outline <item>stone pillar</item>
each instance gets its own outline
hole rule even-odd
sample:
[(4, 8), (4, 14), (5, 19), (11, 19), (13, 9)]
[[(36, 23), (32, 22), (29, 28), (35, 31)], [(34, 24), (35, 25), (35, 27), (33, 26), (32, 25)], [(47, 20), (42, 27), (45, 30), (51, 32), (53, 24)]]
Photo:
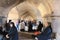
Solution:
[(52, 24), (53, 30), (53, 32), (57, 33), (56, 34), (56, 40), (60, 40), (60, 0), (54, 0), (53, 4), (54, 6), (53, 7), (54, 11), (52, 19), (53, 18)]
[(0, 21), (2, 25), (7, 19), (8, 15), (10, 9), (8, 8), (0, 7)]
[[(0, 25), (2, 25), (4, 20), (5, 19), (7, 18), (5, 17), (6, 15), (7, 14), (3, 11), (6, 9), (2, 7), (0, 7)], [(4, 13), (3, 13), (3, 12), (4, 12)], [(4, 14), (5, 14), (5, 15), (4, 15)]]

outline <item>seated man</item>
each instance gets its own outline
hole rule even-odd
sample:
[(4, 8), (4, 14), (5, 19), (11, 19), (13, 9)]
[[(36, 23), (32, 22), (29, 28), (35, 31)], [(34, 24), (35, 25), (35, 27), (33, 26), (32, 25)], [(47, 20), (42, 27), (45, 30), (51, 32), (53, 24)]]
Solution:
[(52, 28), (51, 29), (51, 24), (52, 23), (49, 22), (45, 23), (45, 24), (43, 28), (43, 31), (37, 36), (38, 40), (47, 40), (51, 38)]

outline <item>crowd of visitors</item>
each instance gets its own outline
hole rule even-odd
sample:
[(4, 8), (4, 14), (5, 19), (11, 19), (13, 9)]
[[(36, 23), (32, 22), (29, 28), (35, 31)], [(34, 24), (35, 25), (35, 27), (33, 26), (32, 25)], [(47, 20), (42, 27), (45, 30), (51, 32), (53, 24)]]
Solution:
[[(17, 25), (13, 24), (15, 23), (11, 21), (13, 20), (9, 20), (8, 24), (7, 21), (5, 23), (3, 28), (0, 24), (0, 40), (18, 40), (18, 32), (22, 32), (20, 31), (27, 32), (33, 32), (35, 34), (33, 36), (36, 38), (38, 38), (38, 40), (47, 40), (51, 38), (52, 28), (51, 27), (51, 23), (50, 22), (46, 22), (44, 25), (41, 21), (37, 21), (35, 20), (31, 21), (19, 20), (18, 21)], [(3, 30), (4, 27), (5, 30)], [(19, 38), (19, 40), (20, 40), (20, 39)]]

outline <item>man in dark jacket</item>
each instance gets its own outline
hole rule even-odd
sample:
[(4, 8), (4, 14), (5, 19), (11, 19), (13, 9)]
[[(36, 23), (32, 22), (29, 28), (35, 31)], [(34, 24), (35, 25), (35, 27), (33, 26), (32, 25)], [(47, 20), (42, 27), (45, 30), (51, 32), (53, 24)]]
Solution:
[(41, 32), (43, 25), (39, 20), (39, 24), (37, 30), (38, 31), (40, 31)]
[(7, 21), (6, 21), (4, 26), (7, 33), (10, 29), (10, 26), (11, 20), (9, 20), (8, 24)]
[(51, 38), (52, 28), (51, 29), (51, 25), (48, 21), (48, 24), (47, 22), (45, 28), (43, 28), (43, 32), (41, 32), (40, 36), (39, 34), (37, 38), (39, 39), (37, 40), (47, 40)]
[(31, 21), (29, 21), (28, 24), (28, 31), (31, 32), (32, 32), (32, 28), (33, 26)]

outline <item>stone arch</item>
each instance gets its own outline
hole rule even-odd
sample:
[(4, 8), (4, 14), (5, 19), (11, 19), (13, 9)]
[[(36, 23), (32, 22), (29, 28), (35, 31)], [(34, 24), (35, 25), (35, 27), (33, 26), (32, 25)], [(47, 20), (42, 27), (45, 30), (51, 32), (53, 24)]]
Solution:
[(42, 1), (38, 6), (39, 11), (40, 11), (43, 22), (52, 22), (52, 18), (51, 18), (53, 10), (52, 7), (52, 3), (54, 2), (49, 2), (49, 0), (44, 0), (46, 1)]
[(20, 13), (20, 16), (27, 12), (29, 12), (31, 16), (35, 16), (36, 18), (34, 19), (37, 19), (37, 16), (41, 14), (39, 13), (38, 9), (34, 6), (30, 4), (31, 3), (24, 1), (26, 2), (24, 2), (20, 4), (16, 7), (18, 12)]
[[(18, 0), (18, 1), (12, 4), (12, 6), (8, 6), (4, 8), (3, 6), (3, 10), (5, 11), (3, 13), (2, 15), (4, 16), (7, 17), (8, 14), (9, 12), (12, 8), (15, 7), (17, 4), (19, 7), (16, 8), (19, 11), (19, 8), (21, 8), (21, 6), (19, 6), (19, 5), (21, 5), (25, 3), (26, 5), (23, 5), (22, 9), (23, 7), (27, 9), (26, 11), (33, 9), (34, 12), (33, 12), (35, 15), (38, 15), (37, 18), (40, 17), (42, 13), (41, 13), (44, 8), (44, 12), (46, 9), (49, 9), (47, 7), (51, 7), (49, 5), (51, 5), (49, 2), (46, 3), (46, 1), (43, 0), (41, 0), (41, 2), (38, 5), (36, 3), (34, 4), (34, 3), (33, 4), (31, 2), (29, 2), (27, 0), (25, 1), (23, 0), (24, 2), (21, 3), (20, 1), (22, 1), (20, 0), (20, 1)], [(40, 10), (39, 10), (39, 5), (41, 5)], [(47, 13), (46, 15), (49, 14)], [(28, 7), (26, 5), (28, 5)], [(42, 10), (41, 8), (43, 8)], [(49, 3), (49, 5), (48, 4)], [(44, 5), (42, 6), (42, 5)], [(30, 8), (32, 8), (30, 9)], [(39, 13), (37, 14), (37, 13)], [(32, 0), (31, 0), (32, 1)], [(49, 0), (48, 0), (49, 1)], [(20, 4), (19, 4), (20, 3)], [(19, 4), (19, 5), (18, 5)], [(36, 5), (35, 4), (36, 4)], [(36, 5), (37, 5), (37, 6)], [(47, 5), (48, 5), (48, 6)], [(32, 13), (32, 12), (31, 12)], [(4, 14), (5, 13), (5, 14)], [(50, 14), (49, 15), (50, 15)]]
[(0, 4), (0, 16), (3, 17), (2, 20), (2, 25), (4, 23), (7, 18), (7, 16), (10, 10), (17, 5), (22, 2), (24, 1), (21, 0), (0, 0), (1, 1)]
[[(45, 20), (46, 19), (46, 22), (48, 18), (46, 18), (45, 16), (47, 16), (48, 17), (48, 15), (51, 16), (52, 10), (51, 6), (50, 6), (51, 4), (49, 2), (43, 1), (38, 6), (36, 6), (27, 1), (25, 1), (21, 3), (16, 8), (16, 10), (20, 13), (20, 16), (25, 13), (26, 11), (29, 11), (30, 13), (33, 13), (34, 16), (36, 16), (37, 19), (39, 17), (41, 18), (42, 17), (43, 20)], [(52, 19), (49, 17), (49, 22)], [(44, 14), (44, 15), (43, 15)], [(45, 17), (45, 18), (44, 17)]]

